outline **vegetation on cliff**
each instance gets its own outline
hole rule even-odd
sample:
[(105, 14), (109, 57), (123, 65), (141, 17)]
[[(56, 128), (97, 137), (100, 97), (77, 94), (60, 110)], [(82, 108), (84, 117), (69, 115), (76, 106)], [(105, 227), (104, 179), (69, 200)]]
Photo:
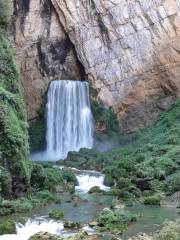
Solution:
[(28, 146), (28, 138), (26, 113), (21, 92), (17, 70), (13, 60), (13, 54), (9, 44), (7, 40), (1, 35), (0, 38), (0, 137), (0, 165), (5, 169), (3, 170), (11, 173), (8, 179), (9, 184), (2, 184), (1, 183), (2, 187), (6, 185), (7, 189), (2, 189), (2, 193), (8, 196), (12, 193), (17, 196), (20, 194), (25, 194), (29, 191), (30, 185), (30, 164), (28, 160), (29, 149)]

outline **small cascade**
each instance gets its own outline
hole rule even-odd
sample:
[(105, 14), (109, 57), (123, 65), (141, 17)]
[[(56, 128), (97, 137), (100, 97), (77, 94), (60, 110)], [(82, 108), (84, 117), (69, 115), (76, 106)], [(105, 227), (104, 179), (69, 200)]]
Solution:
[(17, 234), (9, 234), (0, 236), (0, 240), (28, 240), (30, 237), (39, 232), (47, 232), (51, 234), (55, 234), (59, 235), (61, 234), (63, 229), (64, 229), (63, 223), (59, 222), (56, 222), (52, 220), (40, 219), (33, 220), (29, 219), (25, 224), (26, 225), (20, 224), (21, 223), (16, 224), (16, 228)]
[(91, 188), (95, 186), (100, 187), (101, 190), (108, 191), (110, 188), (104, 185), (104, 182), (105, 176), (98, 172), (92, 171), (80, 171), (80, 172), (76, 174), (77, 182), (78, 182), (78, 186), (76, 186), (76, 190), (84, 192), (88, 192)]

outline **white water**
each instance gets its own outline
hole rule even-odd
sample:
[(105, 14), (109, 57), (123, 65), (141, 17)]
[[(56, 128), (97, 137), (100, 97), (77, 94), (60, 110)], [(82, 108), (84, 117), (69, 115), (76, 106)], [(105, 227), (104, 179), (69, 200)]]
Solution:
[(47, 232), (52, 234), (61, 235), (62, 235), (62, 230), (64, 229), (63, 225), (64, 224), (60, 222), (56, 222), (52, 220), (40, 219), (42, 220), (31, 220), (29, 219), (25, 224), (25, 225), (20, 224), (16, 224), (16, 226), (17, 234), (13, 234), (5, 235), (0, 236), (0, 240), (28, 240), (30, 237), (39, 232)]
[(76, 186), (76, 190), (84, 192), (88, 192), (92, 187), (96, 186), (100, 187), (101, 190), (108, 191), (110, 188), (104, 185), (104, 180), (105, 176), (97, 172), (91, 171), (81, 171), (80, 173), (76, 175), (77, 180), (78, 182), (78, 186)]
[(51, 82), (48, 92), (47, 113), (47, 131), (46, 136), (47, 148), (45, 152), (34, 154), (31, 157), (32, 160), (42, 160), (55, 161), (63, 159), (67, 157), (68, 152), (73, 151), (78, 151), (82, 148), (89, 148), (89, 149), (93, 147), (93, 119), (90, 106), (89, 97), (89, 87), (88, 82), (82, 81), (59, 80)]

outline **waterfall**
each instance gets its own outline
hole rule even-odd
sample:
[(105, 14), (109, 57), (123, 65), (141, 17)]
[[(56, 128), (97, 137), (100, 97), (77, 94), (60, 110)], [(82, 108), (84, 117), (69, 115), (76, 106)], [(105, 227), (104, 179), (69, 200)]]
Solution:
[(16, 228), (17, 234), (7, 234), (0, 236), (0, 240), (10, 240), (8, 239), (15, 240), (28, 240), (30, 237), (39, 232), (47, 232), (51, 234), (63, 235), (62, 234), (62, 230), (63, 232), (64, 227), (62, 222), (56, 222), (52, 220), (41, 219), (39, 220), (33, 220), (29, 219), (24, 225), (19, 223), (20, 224), (16, 224)]
[(101, 190), (108, 191), (110, 188), (104, 185), (104, 182), (105, 176), (98, 172), (92, 171), (80, 171), (80, 173), (76, 174), (77, 182), (78, 182), (78, 186), (76, 186), (76, 190), (78, 190), (84, 192), (88, 192), (92, 187), (96, 186), (100, 187)]
[(48, 93), (47, 112), (47, 132), (46, 136), (47, 146), (46, 154), (50, 160), (54, 160), (54, 161), (66, 158), (69, 151), (78, 151), (82, 148), (92, 148), (93, 144), (93, 124), (92, 115), (90, 107), (89, 96), (89, 87), (87, 82), (81, 81), (60, 80), (58, 81), (53, 81), (50, 85)]

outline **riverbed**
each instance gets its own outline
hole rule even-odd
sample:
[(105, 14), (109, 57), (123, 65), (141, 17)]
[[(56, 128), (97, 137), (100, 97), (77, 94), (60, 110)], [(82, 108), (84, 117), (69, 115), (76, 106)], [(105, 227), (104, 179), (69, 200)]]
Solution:
[[(28, 240), (28, 238), (38, 232), (42, 231), (46, 231), (50, 233), (55, 234), (68, 236), (77, 232), (64, 230), (63, 221), (54, 221), (48, 218), (48, 214), (51, 210), (58, 209), (62, 210), (64, 213), (64, 221), (81, 222), (84, 226), (84, 231), (93, 231), (87, 227), (88, 223), (96, 219), (100, 211), (104, 208), (110, 206), (115, 199), (111, 196), (100, 194), (88, 194), (88, 189), (93, 186), (99, 185), (100, 188), (108, 190), (103, 184), (103, 179), (101, 174), (95, 172), (94, 176), (92, 171), (88, 173), (87, 171), (82, 173), (78, 176), (84, 176), (84, 181), (82, 181), (81, 185), (76, 188), (76, 192), (74, 196), (67, 194), (61, 194), (61, 204), (51, 204), (45, 207), (28, 214), (21, 214), (21, 216), (14, 216), (15, 219), (19, 219), (20, 217), (25, 219), (23, 224), (17, 223), (17, 235), (8, 235), (0, 236), (0, 240)], [(138, 221), (130, 226), (126, 232), (122, 235), (123, 239), (128, 239), (128, 238), (137, 234), (140, 232), (151, 233), (157, 230), (164, 221), (169, 220), (174, 220), (178, 218), (178, 212), (175, 207), (171, 207), (149, 206), (136, 203), (130, 207), (126, 207), (127, 210), (133, 213), (138, 215)], [(103, 239), (107, 239), (104, 236)]]

